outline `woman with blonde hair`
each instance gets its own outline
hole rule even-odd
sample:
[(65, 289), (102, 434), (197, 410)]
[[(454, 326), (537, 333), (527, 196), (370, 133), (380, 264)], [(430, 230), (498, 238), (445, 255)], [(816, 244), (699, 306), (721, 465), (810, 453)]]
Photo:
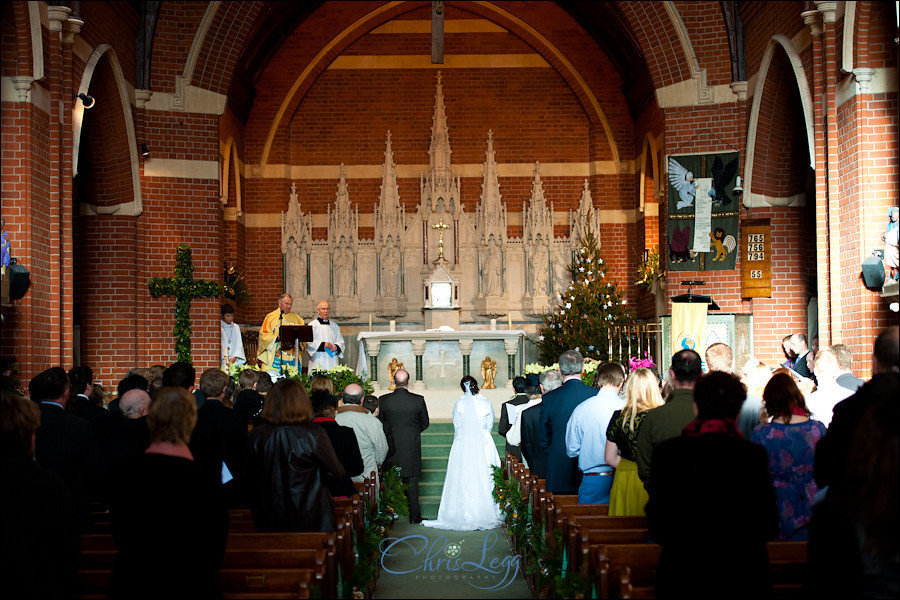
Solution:
[(277, 532), (332, 531), (336, 529), (336, 521), (328, 485), (344, 475), (344, 470), (325, 431), (313, 422), (314, 415), (312, 405), (302, 383), (292, 379), (282, 379), (276, 383), (266, 397), (261, 417), (264, 422), (253, 429), (248, 438), (249, 454), (249, 472), (246, 478), (250, 495), (250, 505), (256, 527), (259, 532)]
[(610, 495), (609, 515), (644, 515), (648, 495), (637, 473), (636, 456), (637, 440), (640, 427), (648, 411), (663, 404), (656, 375), (649, 368), (639, 368), (631, 372), (625, 384), (626, 406), (621, 410), (615, 411), (608, 427), (605, 454), (605, 462), (616, 469)]

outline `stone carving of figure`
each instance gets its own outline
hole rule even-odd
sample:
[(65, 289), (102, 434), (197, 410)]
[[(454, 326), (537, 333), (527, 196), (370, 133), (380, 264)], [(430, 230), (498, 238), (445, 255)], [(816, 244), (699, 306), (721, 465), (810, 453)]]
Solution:
[(389, 390), (393, 390), (396, 388), (394, 378), (396, 373), (400, 370), (404, 369), (404, 363), (398, 361), (394, 356), (388, 366), (388, 368), (390, 383)]
[(301, 298), (306, 297), (306, 256), (301, 247), (292, 259), (290, 269), (290, 281), (293, 294), (295, 298)]
[(545, 255), (538, 246), (529, 256), (529, 264), (532, 280), (532, 287), (533, 295), (537, 297), (547, 296), (547, 265)]
[(492, 244), (486, 255), (483, 272), (483, 291), (486, 296), (496, 296), (502, 294), (501, 283), (501, 273), (502, 265), (499, 251), (495, 245)]
[(351, 295), (350, 290), (351, 286), (353, 259), (347, 247), (343, 246), (334, 258), (334, 271), (338, 297), (349, 298)]
[(382, 258), (382, 289), (383, 295), (393, 297), (398, 296), (398, 287), (399, 259), (396, 252), (391, 245)]
[(493, 360), (487, 355), (481, 364), (481, 372), (483, 379), (482, 389), (495, 389), (494, 380), (496, 376), (496, 361)]

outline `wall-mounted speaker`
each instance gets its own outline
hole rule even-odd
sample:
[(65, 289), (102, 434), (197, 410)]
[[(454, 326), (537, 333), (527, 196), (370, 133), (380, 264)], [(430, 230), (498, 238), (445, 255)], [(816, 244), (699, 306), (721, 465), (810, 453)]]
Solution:
[(17, 264), (11, 264), (8, 268), (10, 275), (10, 280), (9, 295), (10, 299), (19, 299), (23, 297), (27, 291), (30, 285), (30, 272), (24, 266)]
[(882, 260), (877, 256), (873, 255), (865, 259), (862, 264), (862, 275), (864, 282), (866, 288), (873, 291), (880, 291), (883, 287), (885, 280), (885, 272)]

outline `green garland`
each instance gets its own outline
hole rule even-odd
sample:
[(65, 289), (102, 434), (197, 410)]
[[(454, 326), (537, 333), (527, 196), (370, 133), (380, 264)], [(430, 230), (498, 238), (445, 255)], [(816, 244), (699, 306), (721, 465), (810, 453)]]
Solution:
[(345, 594), (346, 597), (363, 598), (367, 596), (371, 584), (375, 582), (380, 571), (379, 550), (382, 541), (389, 533), (394, 520), (400, 516), (408, 516), (409, 512), (405, 492), (406, 486), (402, 483), (400, 467), (396, 466), (384, 472), (383, 477), (384, 488), (379, 495), (377, 504), (367, 503), (365, 509), (366, 523), (362, 541), (356, 540), (356, 564), (347, 587), (351, 594)]
[(191, 302), (194, 298), (204, 298), (217, 297), (221, 296), (222, 286), (217, 282), (202, 280), (194, 280), (192, 276), (194, 268), (191, 257), (191, 249), (186, 245), (179, 245), (176, 251), (175, 272), (175, 277), (152, 277), (148, 285), (151, 296), (176, 296), (175, 325), (172, 332), (175, 338), (175, 348), (178, 362), (192, 363), (190, 310)]
[(517, 482), (509, 479), (504, 475), (501, 467), (497, 466), (493, 468), (494, 489), (493, 494), (494, 500), (499, 504), (508, 534), (516, 538), (517, 547), (523, 549), (526, 574), (538, 574), (538, 585), (541, 597), (546, 597), (545, 592), (551, 592), (555, 598), (584, 598), (591, 588), (590, 582), (580, 574), (568, 572), (566, 565), (565, 547), (560, 530), (556, 530), (554, 544), (548, 544), (544, 528), (533, 523), (530, 498), (522, 496)]

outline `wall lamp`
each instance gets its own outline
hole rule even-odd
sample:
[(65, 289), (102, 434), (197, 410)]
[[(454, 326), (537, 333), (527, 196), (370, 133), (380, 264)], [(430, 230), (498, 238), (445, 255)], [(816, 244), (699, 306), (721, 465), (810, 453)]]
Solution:
[(77, 98), (81, 99), (83, 105), (85, 109), (89, 109), (93, 107), (95, 103), (95, 99), (91, 96), (84, 93), (81, 93), (72, 95), (73, 99)]
[(140, 145), (139, 143), (139, 151), (142, 157), (148, 157), (150, 156), (150, 152), (147, 145), (145, 143), (141, 143)]

